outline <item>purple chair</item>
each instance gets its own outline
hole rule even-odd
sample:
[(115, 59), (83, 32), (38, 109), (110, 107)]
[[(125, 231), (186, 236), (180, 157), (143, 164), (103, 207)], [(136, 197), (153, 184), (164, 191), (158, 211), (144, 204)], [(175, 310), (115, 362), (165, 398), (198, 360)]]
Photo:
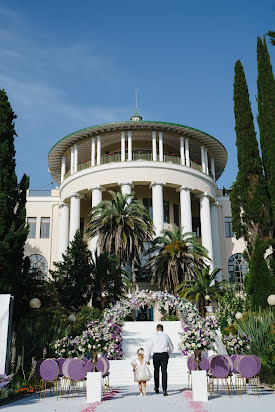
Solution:
[(239, 368), (239, 363), (242, 357), (246, 355), (236, 355), (234, 362), (234, 369), (235, 369), (237, 374), (240, 373)]
[(228, 355), (223, 355), (227, 360), (228, 358), (228, 360), (230, 367), (230, 372), (233, 372), (234, 366), (234, 364), (230, 356)]
[[(206, 357), (202, 357), (199, 365), (202, 371), (203, 370), (208, 371), (209, 367), (209, 361)], [(191, 371), (196, 369), (196, 362), (193, 356), (193, 360), (192, 358), (190, 363), (191, 369)]]
[(8, 384), (10, 382), (10, 378), (4, 373), (5, 374), (0, 374), (0, 391), (1, 389), (1, 388)]
[(83, 363), (81, 359), (73, 358), (75, 359), (71, 359), (69, 363), (68, 361), (67, 372), (68, 376), (69, 374), (69, 379), (72, 381), (81, 381), (85, 378), (86, 374), (86, 366), (84, 362)]
[(43, 359), (38, 360), (35, 367), (35, 374), (38, 380), (41, 380), (40, 369), (40, 367), (42, 363), (45, 359), (46, 358), (41, 358)]
[(88, 359), (85, 357), (81, 358), (81, 359), (85, 364), (86, 366), (88, 362)]
[(58, 357), (57, 361), (59, 365), (59, 377), (62, 377), (63, 376), (62, 367), (65, 361), (65, 358), (61, 358), (63, 357), (59, 358)]
[(235, 374), (237, 374), (238, 373), (235, 367), (235, 360), (238, 355), (237, 354), (233, 354), (231, 357), (231, 358), (233, 365), (232, 373)]
[(93, 365), (91, 361), (91, 359), (89, 359), (87, 363), (86, 368), (87, 372), (92, 372), (93, 370)]
[(244, 391), (246, 391), (246, 383), (252, 384), (252, 386), (253, 392), (258, 390), (258, 385), (259, 381), (257, 378), (257, 376), (260, 370), (260, 366), (259, 364), (260, 360), (256, 357), (256, 359), (254, 356), (246, 355), (247, 356), (242, 356), (242, 357), (239, 362), (239, 370), (240, 374), (238, 378), (241, 380), (243, 385)]
[(47, 385), (47, 383), (52, 383), (57, 386), (56, 387), (57, 396), (58, 398), (58, 387), (59, 379), (58, 381), (59, 370), (59, 366), (58, 362), (54, 359), (46, 359), (41, 362), (39, 370), (40, 379), (39, 400), (41, 396), (41, 390), (45, 389), (44, 390), (44, 399), (45, 397), (45, 392)]
[(225, 382), (225, 386), (226, 392), (230, 395), (229, 385), (227, 380), (230, 375), (230, 364), (228, 359), (226, 356), (218, 355), (211, 359), (210, 363), (209, 374), (209, 386), (211, 397), (214, 389), (214, 383), (216, 379), (217, 389), (218, 392), (218, 384), (219, 380), (221, 380)]
[(75, 386), (78, 387), (78, 393), (80, 393), (80, 382), (82, 382), (85, 380), (86, 372), (86, 367), (85, 362), (84, 362), (80, 359), (76, 358), (72, 358), (70, 359), (66, 359), (64, 363), (62, 368), (64, 376), (65, 377), (67, 381), (66, 388), (68, 388), (67, 396), (68, 395), (69, 396), (70, 391), (74, 385)]
[(261, 362), (259, 358), (255, 355), (250, 355), (256, 360), (257, 364), (257, 371), (256, 376), (258, 376), (260, 372), (261, 368)]
[[(197, 365), (196, 366), (196, 362), (194, 358), (194, 355), (190, 356), (187, 361), (188, 371), (188, 389), (189, 387), (189, 381), (191, 376), (191, 388), (192, 386), (192, 376), (191, 372), (195, 370)], [(207, 372), (209, 368), (209, 362), (207, 358), (206, 357), (202, 357), (199, 365), (200, 365), (201, 370), (205, 370)]]

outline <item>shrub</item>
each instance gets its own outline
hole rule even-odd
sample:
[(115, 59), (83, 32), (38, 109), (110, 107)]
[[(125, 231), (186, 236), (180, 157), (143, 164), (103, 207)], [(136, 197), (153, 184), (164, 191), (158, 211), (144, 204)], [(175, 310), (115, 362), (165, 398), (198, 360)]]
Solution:
[(231, 285), (226, 289), (225, 293), (218, 303), (218, 308), (215, 313), (215, 314), (218, 319), (220, 324), (221, 331), (224, 335), (224, 330), (229, 326), (227, 325), (232, 325), (236, 322), (235, 315), (238, 312), (246, 312), (249, 308), (249, 302), (245, 295), (241, 292), (236, 291)]

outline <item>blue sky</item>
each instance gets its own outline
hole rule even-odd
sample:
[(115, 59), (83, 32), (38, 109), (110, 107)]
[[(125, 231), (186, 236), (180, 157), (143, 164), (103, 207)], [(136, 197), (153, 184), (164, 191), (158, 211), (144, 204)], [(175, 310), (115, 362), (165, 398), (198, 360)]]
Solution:
[[(177, 1), (149, 0), (145, 1), (107, 0), (94, 1), (52, 0), (45, 2), (34, 0), (0, 1), (0, 87), (5, 89), (17, 115), (16, 128), (18, 135), (16, 142), (16, 159), (18, 177), (24, 172), (31, 176), (31, 189), (50, 188), (47, 158), (50, 148), (62, 137), (74, 131), (96, 124), (129, 119), (135, 109), (134, 89), (138, 87), (140, 112), (145, 120), (155, 120), (179, 123), (203, 130), (219, 139), (226, 147), (229, 158), (225, 172), (218, 182), (219, 187), (230, 187), (236, 175), (237, 169), (234, 127), (233, 94), (234, 63), (240, 57), (245, 69), (253, 111), (256, 117), (257, 110), (255, 102), (257, 70), (256, 53), (256, 40), (270, 29), (274, 30), (275, 14), (275, 2), (267, 0), (243, 0)], [(269, 47), (274, 68), (275, 48)]]

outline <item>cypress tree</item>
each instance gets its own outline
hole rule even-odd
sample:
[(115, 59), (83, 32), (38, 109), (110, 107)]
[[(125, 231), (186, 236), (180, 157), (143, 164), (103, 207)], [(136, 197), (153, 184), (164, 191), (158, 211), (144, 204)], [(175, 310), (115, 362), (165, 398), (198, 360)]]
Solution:
[(268, 31), (267, 35), (270, 37), (270, 41), (273, 46), (275, 46), (275, 31), (270, 31), (272, 30)]
[(245, 290), (250, 297), (250, 300), (252, 309), (257, 311), (259, 308), (264, 308), (268, 307), (267, 297), (274, 292), (275, 286), (275, 278), (271, 274), (268, 268), (267, 263), (264, 256), (266, 249), (266, 243), (258, 237), (257, 237), (252, 255), (251, 256), (249, 264), (249, 272), (246, 276), (244, 280)]
[(26, 211), (25, 207), (26, 201), (26, 192), (29, 186), (29, 179), (25, 174), (18, 184), (15, 168), (15, 158), (14, 137), (17, 136), (14, 126), (14, 121), (16, 117), (8, 100), (8, 98), (4, 90), (0, 90), (0, 287), (1, 293), (10, 293), (14, 295), (15, 299), (15, 316), (19, 315), (20, 311), (20, 305), (24, 291), (22, 291), (22, 281), (28, 270), (28, 260), (24, 261), (24, 246), (27, 238), (28, 230), (26, 223)]
[(257, 84), (258, 92), (258, 122), (260, 134), (260, 141), (264, 171), (271, 203), (273, 221), (275, 216), (275, 82), (265, 38), (263, 42), (259, 36), (257, 39), (257, 50), (258, 72)]
[(233, 229), (237, 238), (244, 236), (247, 246), (248, 253), (251, 254), (257, 236), (266, 240), (270, 237), (270, 204), (267, 192), (258, 145), (255, 132), (247, 85), (243, 68), (239, 59), (235, 65), (234, 90), (234, 104), (235, 122), (236, 140), (238, 163), (238, 172), (236, 180), (233, 184), (230, 198), (232, 209), (232, 217)]
[(57, 299), (57, 303), (71, 311), (78, 311), (84, 306), (88, 304), (92, 296), (92, 267), (91, 263), (92, 259), (92, 253), (88, 250), (87, 243), (83, 240), (83, 236), (78, 229), (74, 238), (70, 243), (66, 251), (62, 256), (62, 260), (54, 263), (56, 270), (49, 270), (52, 277), (50, 284)]

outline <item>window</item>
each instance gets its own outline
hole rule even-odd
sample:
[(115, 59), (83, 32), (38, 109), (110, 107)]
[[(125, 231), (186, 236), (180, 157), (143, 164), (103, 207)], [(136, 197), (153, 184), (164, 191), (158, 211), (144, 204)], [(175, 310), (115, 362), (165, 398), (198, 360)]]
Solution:
[(29, 256), (30, 262), (30, 272), (35, 278), (39, 279), (43, 279), (47, 276), (48, 272), (48, 266), (46, 258), (43, 256), (38, 254), (34, 254), (34, 255)]
[(236, 284), (236, 285), (239, 291), (243, 289), (243, 283), (244, 277), (248, 272), (248, 264), (243, 257), (241, 253), (238, 253), (231, 256), (228, 261), (228, 265), (229, 281), (232, 283)]
[(152, 199), (150, 198), (143, 198), (143, 203), (145, 208), (149, 213), (152, 218), (153, 216), (152, 203)]
[(147, 250), (151, 247), (151, 242), (144, 242), (144, 251), (142, 255), (141, 253), (139, 257), (140, 259), (140, 265), (138, 264), (137, 263), (135, 268), (136, 272), (136, 281), (141, 282), (148, 282), (150, 279), (151, 271), (152, 270), (148, 267), (145, 268), (146, 263), (147, 263), (151, 256), (151, 254), (146, 255)]
[(231, 238), (235, 236), (232, 228), (232, 218), (230, 217), (225, 217), (225, 234), (226, 238)]
[(27, 224), (29, 225), (29, 229), (28, 238), (36, 238), (36, 220), (38, 219), (31, 217), (29, 218), (27, 218)]
[(170, 221), (169, 206), (169, 201), (163, 201), (163, 205), (164, 217), (164, 222), (169, 223)]
[(175, 204), (173, 205), (174, 217), (174, 225), (175, 223), (178, 227), (179, 225), (179, 205)]
[(49, 238), (50, 232), (50, 218), (48, 217), (43, 217), (41, 218), (40, 231), (40, 238)]
[(201, 229), (200, 218), (198, 217), (192, 217), (192, 231), (194, 235), (196, 238), (200, 238), (201, 236)]
[(84, 217), (80, 217), (80, 232), (83, 236), (84, 234)]

